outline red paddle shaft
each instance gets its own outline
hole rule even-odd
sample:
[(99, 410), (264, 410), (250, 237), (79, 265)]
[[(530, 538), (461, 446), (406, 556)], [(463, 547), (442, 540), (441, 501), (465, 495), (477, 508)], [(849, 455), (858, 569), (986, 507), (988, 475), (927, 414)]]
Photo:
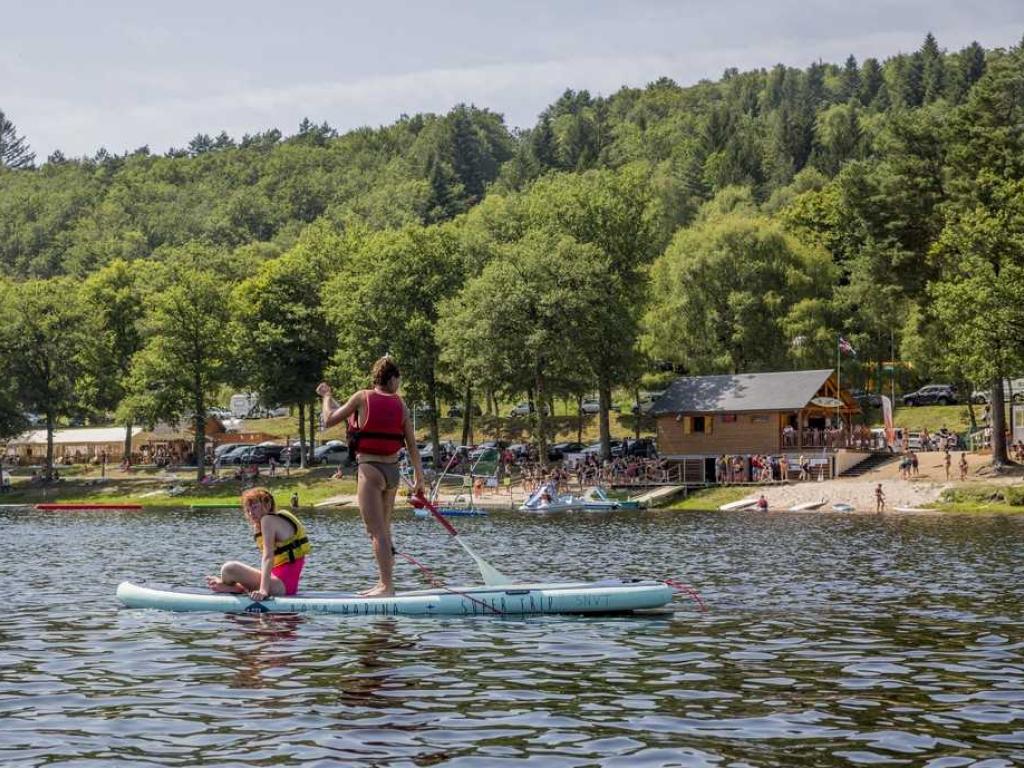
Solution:
[(458, 536), (458, 532), (450, 522), (441, 514), (436, 505), (420, 494), (416, 494), (410, 497), (410, 502), (414, 508), (424, 508), (428, 510), (439, 523), (453, 536)]

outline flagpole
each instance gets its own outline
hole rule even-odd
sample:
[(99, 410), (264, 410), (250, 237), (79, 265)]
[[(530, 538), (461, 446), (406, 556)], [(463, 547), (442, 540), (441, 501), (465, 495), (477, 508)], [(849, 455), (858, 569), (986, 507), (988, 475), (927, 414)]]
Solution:
[[(841, 388), (841, 334), (837, 339), (837, 389), (836, 396), (837, 400), (841, 400), (840, 394)], [(837, 407), (837, 427), (842, 423), (841, 416), (841, 405)]]

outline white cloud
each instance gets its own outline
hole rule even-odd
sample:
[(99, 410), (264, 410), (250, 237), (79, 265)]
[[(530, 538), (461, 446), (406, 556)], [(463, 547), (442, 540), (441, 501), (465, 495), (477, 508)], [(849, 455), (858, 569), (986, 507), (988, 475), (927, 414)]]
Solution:
[[(873, 55), (881, 57), (918, 47), (922, 34), (890, 29), (876, 32), (798, 41), (776, 35), (755, 46), (727, 47), (706, 41), (672, 53), (631, 56), (579, 56), (532, 62), (513, 61), (481, 66), (430, 68), (400, 74), (306, 82), (274, 87), (257, 86), (238, 73), (186, 73), (167, 68), (108, 73), (108, 87), (48, 97), (14, 89), (6, 95), (4, 107), (42, 157), (57, 147), (69, 155), (93, 154), (101, 145), (120, 153), (148, 143), (158, 153), (172, 146), (184, 146), (195, 133), (225, 130), (235, 137), (275, 127), (292, 134), (302, 117), (327, 121), (340, 130), (389, 123), (402, 113), (441, 112), (462, 101), (504, 113), (510, 124), (526, 126), (566, 88), (587, 89), (594, 93), (610, 94), (623, 85), (639, 86), (665, 75), (684, 85), (705, 77), (717, 78), (726, 67), (770, 67), (778, 62), (802, 68), (814, 60), (841, 62), (851, 51), (860, 59)], [(971, 31), (987, 46), (1013, 43), (1017, 33), (1004, 29)], [(938, 37), (952, 49), (969, 42), (950, 33)]]

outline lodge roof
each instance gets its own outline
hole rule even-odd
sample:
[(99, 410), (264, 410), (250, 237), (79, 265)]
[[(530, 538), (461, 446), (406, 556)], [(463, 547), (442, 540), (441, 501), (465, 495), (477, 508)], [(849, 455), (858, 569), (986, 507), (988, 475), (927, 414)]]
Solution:
[(819, 370), (683, 377), (674, 381), (652, 407), (651, 412), (654, 416), (691, 412), (702, 413), (756, 411), (789, 411), (804, 408), (833, 373), (831, 369)]
[[(84, 428), (54, 429), (54, 444), (121, 443), (125, 437), (125, 426), (116, 427)], [(17, 438), (10, 441), (10, 445), (45, 445), (47, 441), (46, 429), (29, 431)], [(132, 433), (133, 437), (142, 430), (138, 427), (132, 427)]]

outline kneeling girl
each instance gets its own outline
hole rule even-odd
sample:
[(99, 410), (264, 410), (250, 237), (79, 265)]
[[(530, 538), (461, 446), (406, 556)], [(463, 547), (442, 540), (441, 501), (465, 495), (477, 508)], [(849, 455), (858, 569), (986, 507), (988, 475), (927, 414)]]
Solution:
[(270, 596), (294, 595), (297, 591), (305, 559), (311, 549), (304, 526), (292, 512), (277, 510), (273, 495), (265, 487), (248, 489), (241, 497), (243, 510), (252, 528), (256, 544), (262, 554), (261, 568), (257, 569), (236, 561), (227, 562), (222, 566), (219, 577), (207, 576), (208, 585), (214, 592), (249, 593), (252, 600), (261, 601)]

